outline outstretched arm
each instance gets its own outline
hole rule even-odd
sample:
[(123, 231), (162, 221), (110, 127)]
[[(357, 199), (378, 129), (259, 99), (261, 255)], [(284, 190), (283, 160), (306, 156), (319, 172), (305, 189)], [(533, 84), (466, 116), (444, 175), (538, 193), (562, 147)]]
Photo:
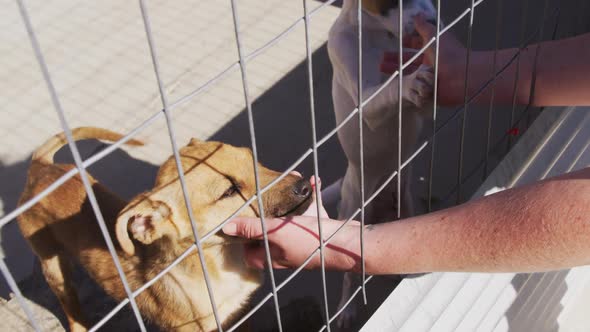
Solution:
[(433, 271), (516, 272), (552, 270), (590, 264), (590, 243), (587, 239), (590, 235), (590, 167), (583, 170), (523, 187), (508, 190), (448, 209), (395, 223), (377, 225), (367, 236), (367, 269), (374, 273), (411, 273)]
[[(442, 211), (390, 223), (368, 226), (365, 233), (366, 257), (366, 271), (370, 274), (396, 274), (441, 271), (504, 272), (544, 271), (590, 264), (590, 169), (585, 169), (515, 189), (511, 189)], [(274, 268), (297, 268), (318, 246), (317, 219), (308, 215), (286, 219), (267, 219)], [(326, 245), (326, 266), (331, 269), (360, 271), (359, 222), (350, 222)], [(260, 223), (248, 218), (238, 218), (223, 229), (226, 234), (254, 239), (261, 239)], [(264, 251), (253, 245), (246, 252), (246, 259), (250, 265), (261, 268), (264, 263)], [(322, 223), (326, 238), (342, 225), (341, 221), (323, 219)], [(317, 255), (306, 268), (318, 268), (319, 260)]]

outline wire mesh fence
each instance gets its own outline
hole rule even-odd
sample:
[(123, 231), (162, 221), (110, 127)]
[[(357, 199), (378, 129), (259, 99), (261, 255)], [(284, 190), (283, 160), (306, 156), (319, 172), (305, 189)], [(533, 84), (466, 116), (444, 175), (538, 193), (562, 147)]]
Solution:
[[(336, 1), (326, 1), (310, 9), (310, 1), (303, 0), (299, 17), (281, 32), (260, 46), (249, 51), (244, 48), (239, 12), (244, 9), (234, 0), (230, 0), (233, 27), (238, 58), (198, 86), (191, 87), (187, 93), (173, 100), (162, 77), (159, 56), (162, 50), (158, 48), (152, 30), (148, 1), (140, 0), (138, 5), (162, 107), (153, 107), (153, 113), (114, 144), (83, 160), (72, 133), (25, 1), (15, 1), (61, 128), (65, 133), (76, 167), (70, 170), (32, 199), (22, 204), (0, 218), (0, 229), (10, 223), (66, 182), (79, 175), (84, 184), (91, 206), (128, 297), (122, 301), (89, 330), (94, 331), (105, 325), (112, 317), (129, 304), (141, 331), (146, 331), (144, 319), (134, 299), (190, 255), (196, 252), (204, 274), (208, 295), (219, 332), (225, 329), (217, 311), (217, 302), (211, 288), (202, 245), (214, 235), (233, 218), (255, 203), (260, 212), (260, 222), (264, 231), (263, 240), (267, 266), (272, 266), (263, 209), (262, 196), (311, 156), (315, 178), (320, 176), (320, 148), (355, 118), (359, 121), (361, 148), (363, 146), (363, 109), (377, 95), (394, 80), (399, 80), (399, 99), (401, 100), (403, 71), (430, 47), (435, 47), (435, 75), (437, 75), (440, 38), (458, 25), (467, 22), (467, 52), (465, 75), (469, 79), (470, 61), (474, 36), (473, 26), (478, 16), (479, 7), (488, 3), (495, 3), (495, 49), (498, 52), (503, 25), (502, 19), (504, 0), (470, 0), (461, 13), (444, 24), (437, 24), (436, 36), (430, 40), (406, 63), (400, 53), (398, 70), (388, 77), (374, 94), (366, 98), (362, 96), (362, 80), (358, 80), (358, 104), (343, 121), (320, 137), (316, 127), (316, 104), (315, 99), (312, 36), (313, 19)], [(118, 255), (88, 178), (87, 169), (118, 149), (158, 120), (165, 120), (168, 137), (177, 169), (186, 211), (191, 223), (194, 243), (181, 255), (173, 263), (142, 286), (132, 290), (119, 261)], [(253, 158), (256, 193), (245, 200), (241, 207), (216, 227), (205, 234), (198, 234), (197, 221), (193, 215), (177, 143), (176, 126), (171, 114), (183, 105), (200, 96), (212, 86), (239, 70)], [(534, 30), (529, 29), (529, 0), (522, 0), (519, 48), (508, 63), (502, 64), (501, 68), (494, 57), (490, 79), (474, 95), (468, 95), (465, 81), (464, 104), (441, 121), (435, 101), (438, 81), (435, 76), (432, 130), (408, 159), (402, 160), (402, 124), (403, 108), (401, 102), (398, 106), (398, 155), (396, 156), (396, 169), (376, 191), (365, 193), (364, 185), (361, 185), (361, 204), (345, 223), (358, 218), (364, 226), (366, 208), (380, 192), (395, 179), (397, 183), (397, 206), (401, 206), (401, 181), (399, 180), (404, 169), (417, 158), (430, 150), (427, 200), (428, 210), (433, 210), (433, 181), (437, 178), (434, 176), (436, 144), (440, 144), (439, 134), (460, 122), (459, 133), (458, 163), (456, 181), (440, 200), (446, 202), (453, 196), (457, 204), (463, 202), (466, 195), (465, 183), (478, 174), (484, 179), (493, 167), (489, 154), (504, 147), (508, 149), (514, 144), (514, 136), (508, 131), (500, 138), (492, 138), (492, 117), (495, 115), (494, 82), (508, 68), (515, 65), (514, 90), (519, 80), (520, 52), (533, 43), (547, 38), (547, 27), (552, 25), (552, 36), (556, 37), (560, 4), (545, 0), (541, 17), (536, 18)], [(305, 42), (301, 45), (305, 50), (308, 96), (311, 123), (311, 145), (277, 178), (264, 186), (260, 185), (258, 159), (259, 157), (248, 65), (302, 25), (305, 30)], [(320, 330), (331, 331), (333, 321), (361, 292), (366, 303), (368, 295), (364, 286), (373, 279), (365, 274), (363, 233), (360, 240), (362, 266), (362, 283), (354, 291), (343, 308), (329, 308), (323, 252), (338, 231), (325, 235), (318, 216), (319, 239), (317, 248), (302, 266), (278, 283), (272, 269), (267, 269), (271, 290), (225, 331), (234, 331), (272, 299), (277, 330), (284, 329), (279, 300), (281, 290), (295, 278), (316, 255), (320, 257), (321, 269), (322, 314), (325, 325)], [(487, 114), (484, 156), (468, 170), (464, 161), (467, 120), (472, 102), (485, 92), (492, 90)], [(39, 331), (41, 329), (4, 260), (0, 260), (0, 269), (27, 316), (33, 329)], [(524, 131), (534, 115), (530, 105), (520, 111), (513, 100), (508, 128), (520, 128)], [(362, 77), (362, 49), (358, 49), (358, 77)], [(441, 9), (445, 2), (437, 0), (437, 22), (441, 22)], [(358, 25), (358, 45), (362, 45), (363, 38), (361, 24)], [(363, 149), (360, 149), (361, 174), (364, 174)], [(357, 9), (359, 23), (362, 21), (362, 9), (359, 1)], [(402, 30), (403, 10), (399, 11), (400, 32)], [(535, 47), (535, 59), (543, 52), (540, 47)], [(534, 77), (531, 85), (531, 95), (534, 95)], [(402, 48), (403, 35), (400, 37), (399, 47)], [(316, 196), (321, 194), (316, 186)]]

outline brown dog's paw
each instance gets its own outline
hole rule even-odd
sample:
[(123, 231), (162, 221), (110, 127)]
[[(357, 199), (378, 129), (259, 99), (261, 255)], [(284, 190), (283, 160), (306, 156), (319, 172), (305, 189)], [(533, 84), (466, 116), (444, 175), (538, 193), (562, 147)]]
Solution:
[(169, 216), (170, 212), (168, 208), (163, 204), (155, 204), (151, 208), (151, 213), (147, 214), (138, 213), (130, 218), (128, 225), (128, 230), (131, 234), (133, 238), (142, 243), (149, 244), (156, 240), (162, 236), (160, 224)]
[(135, 249), (131, 239), (134, 239), (139, 242), (147, 245), (152, 243), (160, 238), (165, 234), (170, 231), (170, 227), (168, 219), (172, 213), (166, 204), (160, 201), (153, 201), (149, 199), (143, 199), (139, 202), (134, 202), (133, 207), (119, 216), (117, 220), (116, 229), (117, 238), (123, 250), (129, 255), (133, 255)]
[(156, 228), (154, 227), (154, 223), (151, 216), (143, 216), (139, 214), (131, 218), (133, 219), (128, 223), (128, 229), (134, 239), (145, 244), (149, 244), (159, 237), (154, 233), (156, 233)]

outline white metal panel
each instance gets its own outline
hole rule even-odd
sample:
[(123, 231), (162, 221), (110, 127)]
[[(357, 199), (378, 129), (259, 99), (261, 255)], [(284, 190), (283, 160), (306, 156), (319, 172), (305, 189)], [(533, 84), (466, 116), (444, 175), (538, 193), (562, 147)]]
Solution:
[[(555, 331), (564, 325), (564, 331), (577, 331), (580, 326), (586, 326), (590, 332), (590, 318), (580, 314), (578, 308), (580, 291), (587, 288), (590, 281), (590, 267), (586, 266), (567, 270), (544, 273), (522, 274), (505, 273), (499, 274), (436, 273), (402, 281), (360, 331), (516, 331)], [(544, 175), (553, 176), (570, 170), (590, 166), (590, 150), (587, 145), (590, 140), (590, 108), (573, 108), (551, 108), (544, 111), (502, 162), (492, 173), (474, 197), (482, 196), (489, 189), (514, 184), (519, 185), (535, 181)], [(584, 324), (580, 319), (587, 319), (588, 324)]]
[(433, 288), (424, 296), (423, 301), (430, 304), (427, 306), (418, 306), (408, 318), (406, 322), (401, 326), (400, 331), (414, 332), (415, 331), (427, 331), (435, 324), (437, 320), (445, 311), (449, 304), (467, 281), (469, 274), (463, 273), (444, 273)]
[(435, 331), (449, 331), (456, 330), (458, 325), (460, 324), (464, 315), (477, 301), (481, 294), (493, 277), (489, 274), (476, 273), (470, 275), (459, 291), (455, 295), (452, 302), (450, 303), (445, 311), (441, 313), (436, 322), (431, 328)]
[[(561, 300), (561, 305), (563, 309), (555, 322), (545, 321), (545, 330), (549, 330), (556, 326), (562, 331), (579, 331), (590, 330), (590, 325), (588, 319), (589, 315), (588, 311), (590, 298), (590, 266), (574, 268), (566, 280), (567, 284), (567, 290)], [(559, 308), (554, 308), (549, 315), (553, 315)]]
[(435, 288), (443, 273), (433, 273), (418, 277), (404, 280), (404, 288), (398, 286), (389, 296), (375, 313), (372, 317), (379, 317), (379, 319), (370, 319), (363, 328), (364, 331), (397, 331), (401, 329), (403, 323), (407, 321), (409, 316), (424, 302), (424, 297), (429, 293), (431, 289)]
[(457, 326), (456, 331), (475, 331), (489, 313), (491, 308), (495, 305), (500, 294), (499, 291), (507, 286), (515, 275), (510, 273), (490, 275), (490, 279), (484, 290), (477, 294), (478, 297), (476, 301), (471, 307), (461, 318), (461, 323)]

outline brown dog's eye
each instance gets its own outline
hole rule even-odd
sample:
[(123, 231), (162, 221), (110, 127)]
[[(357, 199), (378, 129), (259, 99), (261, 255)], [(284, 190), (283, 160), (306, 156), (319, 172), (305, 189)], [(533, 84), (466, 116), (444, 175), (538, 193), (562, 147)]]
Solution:
[(232, 181), (232, 186), (225, 191), (219, 199), (222, 199), (230, 197), (234, 195), (239, 192), (239, 190), (238, 186), (234, 183)]

